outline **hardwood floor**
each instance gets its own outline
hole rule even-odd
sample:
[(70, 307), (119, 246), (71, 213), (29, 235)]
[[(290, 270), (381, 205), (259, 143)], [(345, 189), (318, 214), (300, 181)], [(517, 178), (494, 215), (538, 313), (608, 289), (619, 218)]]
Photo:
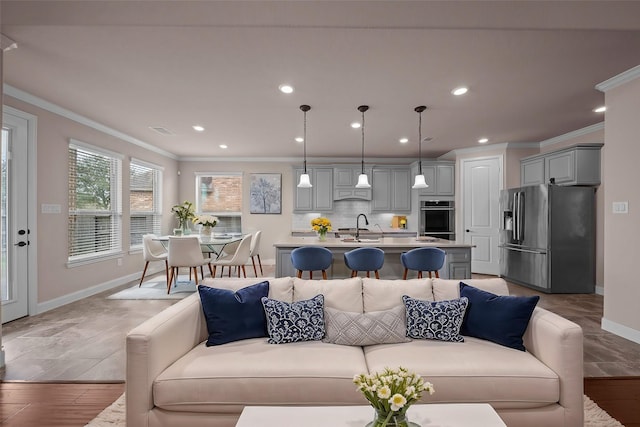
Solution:
[(0, 425), (8, 427), (83, 427), (120, 396), (124, 391), (124, 383), (83, 384), (79, 383), (43, 383), (5, 382), (0, 384)]
[(640, 377), (621, 377), (616, 378), (591, 378), (585, 379), (584, 385), (586, 394), (604, 410), (619, 421), (626, 427), (640, 427)]

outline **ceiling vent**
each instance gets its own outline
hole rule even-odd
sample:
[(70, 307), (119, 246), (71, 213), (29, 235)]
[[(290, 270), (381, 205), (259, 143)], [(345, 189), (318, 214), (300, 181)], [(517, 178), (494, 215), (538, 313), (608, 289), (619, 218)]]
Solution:
[(149, 128), (154, 131), (160, 134), (167, 136), (173, 136), (176, 134), (171, 131), (161, 126), (150, 126)]

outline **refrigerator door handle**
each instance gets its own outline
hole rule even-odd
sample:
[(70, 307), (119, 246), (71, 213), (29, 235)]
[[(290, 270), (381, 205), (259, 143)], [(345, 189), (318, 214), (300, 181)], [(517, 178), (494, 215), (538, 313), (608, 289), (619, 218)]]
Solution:
[(513, 198), (513, 215), (512, 236), (512, 240), (517, 241), (518, 235), (517, 236), (518, 222), (517, 201), (517, 197), (518, 193), (514, 191)]
[(503, 249), (527, 253), (541, 254), (545, 254), (548, 252), (544, 251), (540, 251), (524, 249), (503, 245), (499, 245), (498, 247)]

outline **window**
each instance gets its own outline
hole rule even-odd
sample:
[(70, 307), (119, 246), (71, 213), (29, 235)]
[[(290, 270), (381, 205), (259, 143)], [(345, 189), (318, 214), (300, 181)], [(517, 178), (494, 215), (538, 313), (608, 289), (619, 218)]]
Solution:
[(72, 264), (117, 254), (121, 251), (121, 222), (122, 218), (120, 193), (122, 161), (120, 155), (113, 153), (72, 140), (69, 145), (69, 175), (68, 179), (69, 193), (69, 220), (68, 229), (69, 263)]
[(199, 213), (205, 213), (214, 215), (218, 217), (220, 221), (216, 227), (216, 231), (223, 232), (241, 232), (242, 198), (242, 173), (196, 173), (196, 211)]
[(146, 163), (132, 158), (130, 166), (130, 248), (135, 249), (141, 248), (142, 244), (142, 236), (149, 233), (160, 234), (161, 226), (161, 187), (162, 171), (160, 167)]

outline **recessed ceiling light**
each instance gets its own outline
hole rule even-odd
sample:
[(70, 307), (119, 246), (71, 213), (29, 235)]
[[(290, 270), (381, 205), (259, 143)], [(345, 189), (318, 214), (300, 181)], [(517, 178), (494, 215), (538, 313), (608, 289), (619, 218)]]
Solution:
[(400, 143), (404, 144), (408, 143), (408, 138), (400, 138), (399, 141)]
[(296, 137), (295, 140), (296, 142), (300, 143), (304, 142), (304, 138), (300, 137)]
[(206, 129), (203, 126), (199, 125), (195, 125), (191, 127), (196, 131), (201, 132), (202, 132)]
[(357, 129), (361, 127), (361, 124), (358, 122), (354, 122), (350, 124), (351, 127), (355, 129)]
[(488, 142), (490, 140), (487, 138), (480, 138), (478, 141), (478, 143), (484, 144)]
[(606, 111), (606, 106), (602, 106), (595, 108), (593, 111), (597, 113), (601, 113)]
[(279, 90), (284, 93), (287, 94), (293, 93), (294, 89), (291, 85), (286, 84), (282, 84), (279, 86)]
[(218, 146), (222, 149), (226, 149), (229, 147), (225, 144), (221, 144)]
[(454, 89), (450, 92), (454, 95), (459, 96), (464, 94), (467, 93), (468, 89), (467, 87), (459, 87)]

